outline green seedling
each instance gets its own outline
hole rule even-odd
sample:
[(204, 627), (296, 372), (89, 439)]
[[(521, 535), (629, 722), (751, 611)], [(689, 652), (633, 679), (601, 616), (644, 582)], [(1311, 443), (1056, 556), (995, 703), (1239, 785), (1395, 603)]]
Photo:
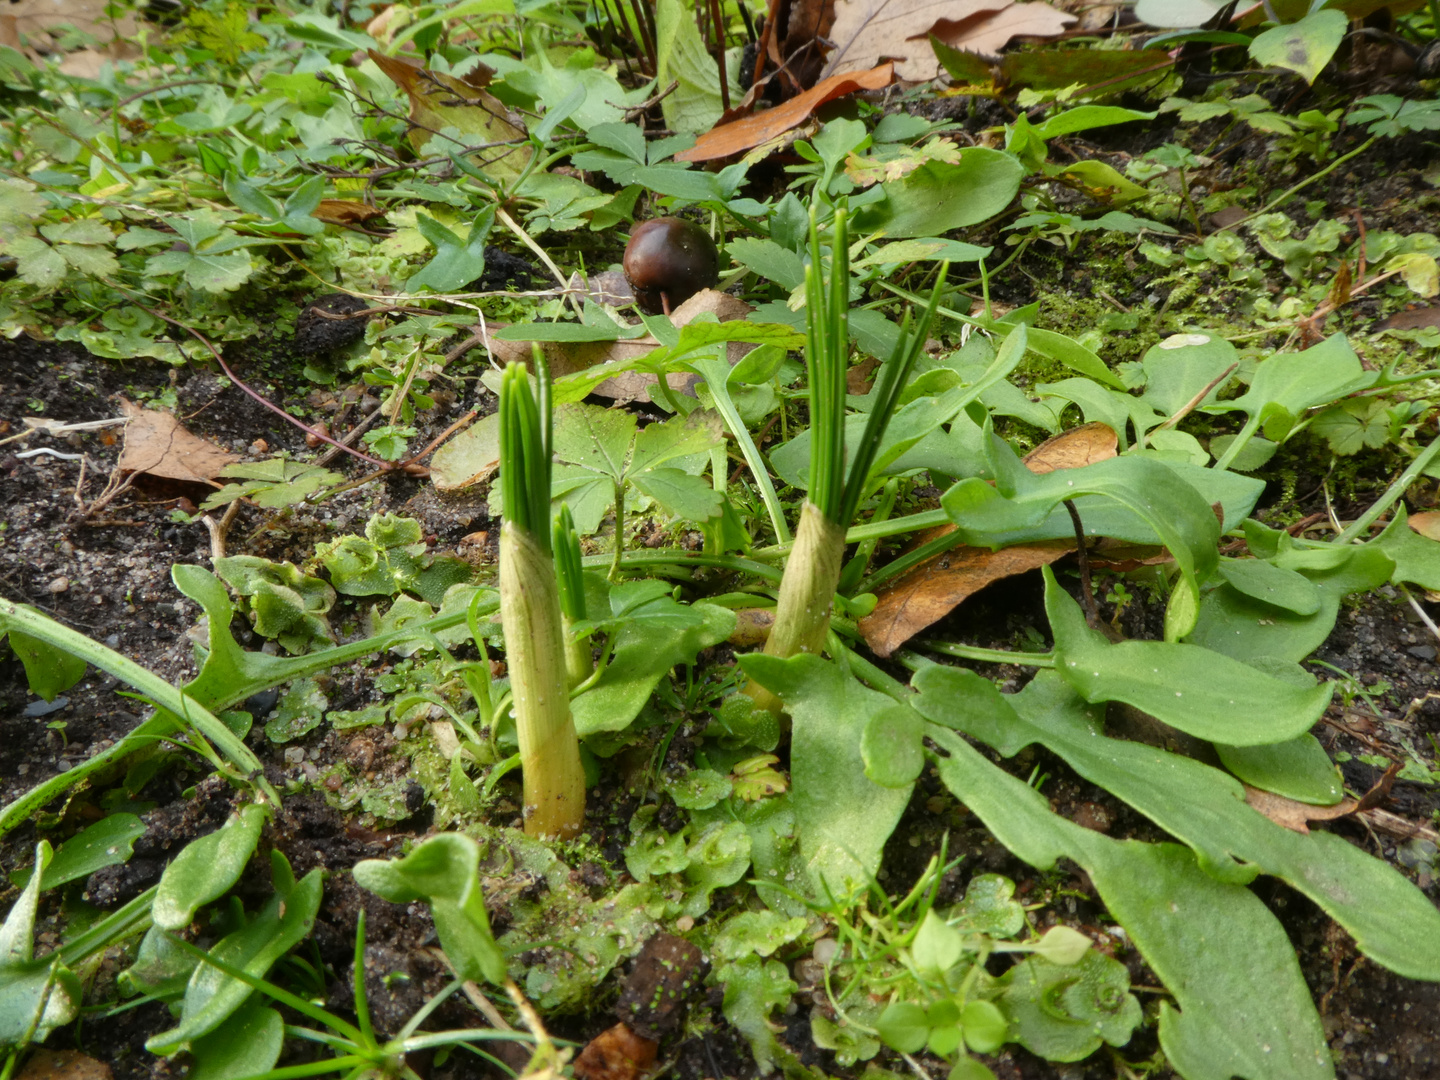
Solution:
[(500, 603), (523, 772), (526, 831), (532, 836), (569, 837), (578, 834), (584, 819), (585, 781), (570, 703), (563, 621), (551, 544), (550, 509), (552, 437), (548, 371), (537, 348), (538, 402), (532, 394), (525, 364), (510, 364), (503, 375), (500, 398), (501, 430), (500, 465), (503, 478), (504, 521), (500, 540)]
[[(895, 350), (878, 377), (873, 405), (865, 429), (850, 461), (846, 462), (845, 427), (845, 375), (849, 351), (849, 240), (844, 207), (836, 208), (829, 282), (823, 279), (820, 239), (812, 208), (809, 265), (806, 269), (807, 331), (806, 358), (810, 390), (811, 448), (808, 491), (780, 587), (775, 620), (764, 653), (778, 657), (820, 652), (829, 631), (832, 602), (843, 569), (847, 528), (870, 487), (870, 473), (908, 377), (923, 347), (945, 280), (947, 264), (943, 264), (928, 306), (915, 327), (908, 316)], [(779, 698), (752, 681), (746, 692), (771, 711), (779, 711)]]

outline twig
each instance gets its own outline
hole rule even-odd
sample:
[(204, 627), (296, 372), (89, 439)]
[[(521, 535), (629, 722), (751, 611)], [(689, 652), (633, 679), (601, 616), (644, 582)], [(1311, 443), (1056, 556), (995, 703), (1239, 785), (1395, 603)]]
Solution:
[(1099, 626), (1099, 614), (1092, 587), (1091, 574), (1087, 543), (1081, 519), (1073, 500), (1062, 500), (1071, 518), (1075, 534), (1083, 599), (1087, 624), (1092, 630)]
[(1436, 638), (1440, 640), (1440, 628), (1430, 617), (1402, 581), (1399, 585), (1400, 590), (1415, 613)]
[(371, 464), (383, 468), (389, 468), (391, 464), (356, 450), (337, 441), (328, 434), (306, 424), (271, 402), (234, 375), (217, 347), (204, 335), (194, 328), (143, 304), (126, 290), (116, 286), (137, 308), (186, 332), (197, 339), (214, 357), (228, 378), (245, 393), (264, 407), (318, 440), (326, 442)]
[(553, 274), (570, 301), (578, 317), (583, 314), (580, 302), (570, 287), (569, 281), (548, 255), (510, 215), (504, 207), (497, 207), (496, 214), (507, 227), (528, 247), (534, 252), (541, 261)]

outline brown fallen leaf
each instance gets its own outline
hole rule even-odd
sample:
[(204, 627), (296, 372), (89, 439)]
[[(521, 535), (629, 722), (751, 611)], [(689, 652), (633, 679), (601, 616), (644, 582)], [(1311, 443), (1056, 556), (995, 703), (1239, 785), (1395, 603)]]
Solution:
[[(1071, 539), (1010, 546), (993, 552), (988, 549), (959, 546), (924, 561), (878, 594), (877, 606), (857, 624), (869, 647), (880, 657), (888, 657), (908, 639), (948, 614), (968, 597), (993, 582), (1050, 564), (1076, 548)], [(1115, 456), (1118, 441), (1115, 432), (1105, 424), (1088, 423), (1041, 443), (1023, 461), (1036, 474), (1077, 467)], [(917, 537), (916, 546), (923, 545), (955, 530), (947, 524)]]
[(868, 68), (882, 59), (894, 59), (897, 78), (911, 83), (938, 78), (942, 69), (928, 38), (931, 33), (953, 48), (989, 55), (997, 54), (1015, 35), (1052, 36), (1077, 20), (1042, 3), (1015, 3), (1011, 0), (835, 0), (836, 18), (829, 38), (836, 44), (824, 73), (831, 77)]
[[(950, 47), (984, 56), (995, 56), (1015, 37), (1054, 37), (1076, 21), (1075, 17), (1061, 13), (1043, 2), (1016, 3), (1000, 12), (984, 13), (957, 21), (942, 19), (928, 31)], [(934, 73), (924, 77), (933, 78), (939, 73), (937, 60)], [(924, 42), (928, 51), (928, 35)]]
[(322, 199), (312, 212), (312, 216), (328, 224), (346, 225), (362, 223), (376, 217), (383, 216), (384, 211), (365, 203), (353, 200), (329, 199)]
[(108, 1064), (74, 1050), (51, 1050), (40, 1048), (35, 1051), (19, 1074), (18, 1080), (111, 1080), (112, 1070)]
[(125, 431), (125, 441), (118, 465), (121, 471), (143, 473), (164, 478), (222, 486), (214, 482), (224, 467), (241, 460), (217, 445), (187, 431), (172, 414), (154, 410), (149, 410), (121, 398), (121, 409), (128, 419)]
[(1105, 423), (1092, 422), (1068, 430), (1041, 443), (1028, 453), (1022, 461), (1033, 474), (1041, 475), (1061, 469), (1077, 468), (1116, 456), (1118, 441), (1117, 433)]
[(894, 64), (885, 62), (867, 70), (831, 76), (779, 106), (732, 122), (719, 125), (700, 136), (693, 147), (674, 156), (676, 160), (703, 162), (740, 154), (778, 138), (804, 122), (823, 104), (856, 91), (884, 89), (894, 81)]
[(1428, 306), (1404, 310), (1393, 314), (1376, 325), (1375, 330), (1404, 329), (1419, 329), (1440, 327), (1440, 307)]
[(463, 79), (424, 68), (418, 64), (369, 49), (367, 54), (387, 76), (405, 91), (410, 101), (409, 121), (414, 125), (408, 136), (413, 148), (420, 151), (435, 133), (448, 126), (477, 138), (477, 142), (504, 144), (473, 152), (469, 157), (496, 179), (510, 181), (519, 177), (533, 154), (521, 119), (483, 86), (489, 82), (489, 69), (482, 69)]
[(655, 1061), (659, 1043), (636, 1034), (627, 1024), (621, 1022), (597, 1035), (582, 1050), (573, 1065), (574, 1075), (582, 1080), (636, 1080), (648, 1071)]
[(858, 624), (870, 648), (883, 659), (919, 631), (941, 619), (971, 595), (995, 581), (1048, 565), (1074, 550), (1074, 541), (1057, 540), (1010, 546), (993, 552), (988, 549), (960, 546), (926, 561), (881, 593), (875, 609)]
[(1411, 514), (1406, 521), (1410, 528), (1420, 535), (1433, 540), (1440, 540), (1440, 511), (1428, 511)]
[(1246, 803), (1273, 822), (1296, 832), (1309, 834), (1308, 821), (1327, 821), (1373, 809), (1388, 797), (1395, 777), (1403, 765), (1399, 762), (1392, 762), (1380, 779), (1360, 799), (1346, 798), (1331, 806), (1320, 806), (1304, 803), (1244, 785)]

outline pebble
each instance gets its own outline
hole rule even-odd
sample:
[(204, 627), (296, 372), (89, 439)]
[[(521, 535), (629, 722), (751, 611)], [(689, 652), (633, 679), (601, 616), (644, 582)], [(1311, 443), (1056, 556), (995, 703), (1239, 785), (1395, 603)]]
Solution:
[(1424, 645), (1418, 645), (1407, 648), (1406, 652), (1410, 655), (1423, 660), (1434, 661), (1437, 655), (1437, 650), (1434, 646)]
[(46, 587), (47, 591), (52, 594), (59, 594), (67, 591), (70, 587), (70, 582), (68, 578), (63, 575), (52, 580)]

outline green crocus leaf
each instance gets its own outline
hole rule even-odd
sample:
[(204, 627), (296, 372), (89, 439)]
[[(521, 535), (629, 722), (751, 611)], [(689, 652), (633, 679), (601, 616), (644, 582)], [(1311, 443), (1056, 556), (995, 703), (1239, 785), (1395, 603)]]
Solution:
[(1060, 588), (1049, 568), (1045, 568), (1046, 606), (1056, 643), (1056, 669), (1088, 702), (1123, 701), (1188, 734), (1240, 747), (1285, 741), (1304, 733), (1321, 717), (1333, 694), (1332, 684), (1301, 688), (1270, 676), (1237, 660), (1191, 644), (1130, 641), (1114, 644), (1087, 626), (1079, 606)]
[(238, 881), (258, 842), (265, 815), (264, 807), (251, 803), (231, 817), (219, 830), (190, 842), (166, 868), (160, 880), (152, 907), (152, 917), (155, 924), (163, 929), (178, 930), (187, 926), (200, 906), (220, 897)]

